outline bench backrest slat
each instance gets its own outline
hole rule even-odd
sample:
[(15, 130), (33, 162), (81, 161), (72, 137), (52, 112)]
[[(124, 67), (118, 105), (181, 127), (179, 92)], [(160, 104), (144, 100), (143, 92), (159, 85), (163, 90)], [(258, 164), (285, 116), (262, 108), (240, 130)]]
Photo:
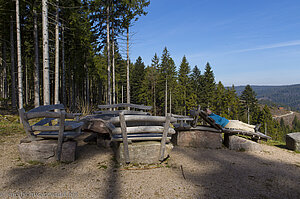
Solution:
[(28, 112), (28, 113), (39, 112), (52, 111), (58, 109), (62, 110), (65, 109), (63, 104), (57, 104), (53, 105), (48, 105), (40, 106), (36, 108), (32, 109), (29, 111)]
[(144, 110), (151, 110), (152, 108), (152, 106), (148, 106), (133, 104), (123, 103), (119, 103), (121, 104), (104, 105), (98, 105), (98, 108), (102, 109), (115, 108), (127, 108), (127, 107), (139, 109)]

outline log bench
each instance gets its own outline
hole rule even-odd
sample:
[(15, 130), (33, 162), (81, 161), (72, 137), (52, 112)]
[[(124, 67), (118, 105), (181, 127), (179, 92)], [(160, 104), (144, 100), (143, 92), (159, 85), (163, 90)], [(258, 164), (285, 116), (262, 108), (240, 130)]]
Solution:
[[(148, 106), (133, 104), (121, 103), (123, 104), (103, 105), (99, 105), (98, 108), (105, 109), (100, 111), (94, 112), (107, 121), (107, 126), (109, 130), (112, 143), (117, 146), (118, 150), (122, 150), (121, 156), (124, 157), (126, 163), (132, 162), (132, 161), (137, 154), (133, 154), (136, 148), (142, 147), (136, 151), (143, 153), (145, 153), (144, 156), (149, 156), (145, 150), (155, 151), (157, 147), (157, 143), (160, 143), (159, 152), (155, 158), (161, 161), (165, 158), (166, 144), (170, 142), (172, 134), (175, 134), (175, 130), (170, 127), (170, 123), (176, 122), (176, 119), (170, 115), (166, 117), (156, 116), (152, 116), (148, 111), (152, 109), (152, 107)], [(130, 149), (132, 151), (130, 156), (129, 153)], [(143, 156), (140, 153), (139, 157)], [(141, 144), (138, 146), (136, 145)]]
[[(59, 162), (61, 158), (62, 146), (63, 142), (68, 140), (73, 139), (82, 134), (81, 129), (83, 122), (74, 121), (66, 120), (69, 119), (74, 119), (78, 120), (79, 114), (66, 113), (65, 110), (64, 105), (60, 104), (56, 104), (54, 105), (47, 105), (38, 107), (31, 110), (27, 112), (25, 112), (24, 108), (20, 109), (19, 110), (20, 119), (26, 132), (27, 136), (25, 139), (21, 140), (21, 142), (28, 142), (35, 141), (43, 139), (57, 139), (56, 158)], [(33, 122), (38, 120), (38, 122)]]
[(175, 134), (175, 130), (170, 127), (170, 123), (176, 122), (176, 119), (169, 115), (166, 117), (159, 116), (139, 115), (126, 115), (122, 112), (116, 117), (112, 117), (109, 121), (111, 125), (109, 126), (111, 134), (111, 141), (121, 143), (123, 144), (123, 151), (125, 162), (127, 163), (131, 162), (129, 153), (128, 144), (133, 142), (144, 141), (142, 142), (149, 141), (160, 141), (160, 148), (159, 153), (158, 160), (163, 161), (165, 157), (166, 143), (169, 143), (171, 139), (171, 135)]

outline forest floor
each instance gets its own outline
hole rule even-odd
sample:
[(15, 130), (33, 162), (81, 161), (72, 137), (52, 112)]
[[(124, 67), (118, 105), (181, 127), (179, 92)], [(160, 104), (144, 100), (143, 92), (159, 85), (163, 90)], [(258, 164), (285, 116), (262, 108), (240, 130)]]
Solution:
[(263, 152), (244, 152), (232, 151), (225, 148), (215, 149), (182, 148), (175, 146), (168, 160), (162, 164), (152, 165), (137, 165), (121, 166), (115, 162), (112, 150), (98, 147), (94, 144), (82, 142), (85, 136), (79, 137), (78, 144), (78, 157), (76, 161), (68, 164), (61, 163), (49, 164), (40, 164), (36, 162), (24, 163), (20, 159), (17, 147), (20, 139), (26, 136), (19, 124), (9, 125), (10, 121), (1, 121), (0, 126), (0, 198), (121, 198), (222, 198), (300, 198), (300, 154), (286, 149), (282, 146), (270, 146), (262, 143)]

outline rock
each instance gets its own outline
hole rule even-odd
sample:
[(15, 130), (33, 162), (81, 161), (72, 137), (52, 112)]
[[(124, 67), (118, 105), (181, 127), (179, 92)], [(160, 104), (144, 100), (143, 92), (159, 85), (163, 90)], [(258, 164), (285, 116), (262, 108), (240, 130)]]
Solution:
[(82, 128), (83, 131), (91, 131), (96, 132), (102, 134), (108, 134), (109, 132), (109, 131), (106, 125), (107, 122), (104, 120), (100, 118), (97, 118), (97, 116), (90, 115), (92, 116), (87, 116), (81, 119), (80, 122), (84, 122), (84, 124)]
[(300, 132), (296, 132), (294, 133), (290, 133), (286, 135), (286, 145), (288, 149), (296, 151), (300, 151)]
[[(21, 143), (18, 145), (18, 149), (20, 154), (21, 160), (26, 162), (35, 161), (43, 163), (49, 163), (57, 161), (55, 155), (56, 157), (57, 140), (37, 140), (39, 141), (34, 141), (27, 143)], [(62, 148), (61, 161), (64, 162), (70, 162), (75, 161), (76, 157), (76, 152), (77, 142), (75, 141), (66, 141), (68, 142), (63, 142)]]
[[(143, 142), (134, 142), (128, 145), (130, 163), (137, 164), (152, 164), (159, 163), (160, 147), (161, 146), (160, 142), (156, 141), (145, 141)], [(115, 143), (114, 149), (115, 149), (116, 160), (120, 163), (125, 163), (124, 150), (123, 143)], [(169, 143), (167, 145), (166, 143), (165, 157), (164, 155), (165, 159), (170, 153), (173, 148), (173, 144)]]
[(222, 147), (222, 138), (220, 133), (216, 133), (207, 131), (203, 131), (196, 130), (192, 131), (178, 131), (176, 132), (174, 142), (179, 146), (189, 147), (206, 148), (216, 149)]
[(260, 144), (256, 142), (243, 138), (238, 136), (232, 135), (231, 136), (225, 135), (224, 138), (224, 142), (225, 146), (227, 146), (230, 150), (245, 151), (262, 151), (262, 148)]

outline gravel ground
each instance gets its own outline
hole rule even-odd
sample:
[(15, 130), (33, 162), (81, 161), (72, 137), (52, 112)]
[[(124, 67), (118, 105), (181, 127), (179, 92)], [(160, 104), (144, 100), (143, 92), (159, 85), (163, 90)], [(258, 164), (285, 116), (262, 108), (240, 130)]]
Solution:
[(22, 135), (6, 136), (6, 141), (1, 141), (0, 146), (0, 198), (273, 198), (300, 198), (300, 154), (276, 147), (263, 145), (263, 152), (242, 152), (232, 151), (225, 148), (216, 150), (208, 149), (186, 148), (175, 147), (172, 152), (168, 161), (161, 165), (139, 166), (135, 165), (127, 166), (120, 166), (115, 163), (112, 151), (79, 141), (78, 158), (75, 162), (68, 164), (56, 164), (42, 165), (34, 163), (30, 164), (21, 162), (16, 148)]

